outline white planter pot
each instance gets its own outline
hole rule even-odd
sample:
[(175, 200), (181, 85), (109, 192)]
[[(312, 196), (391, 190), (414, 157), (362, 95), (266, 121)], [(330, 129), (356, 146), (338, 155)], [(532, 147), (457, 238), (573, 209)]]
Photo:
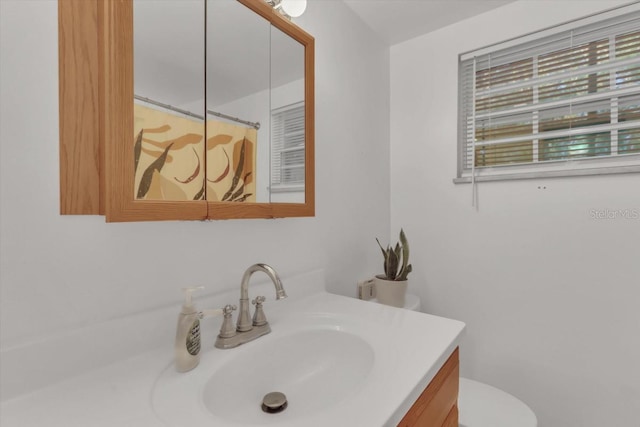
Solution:
[(376, 275), (375, 280), (376, 299), (381, 303), (392, 306), (401, 308), (405, 306), (405, 298), (408, 284), (408, 280), (402, 281), (394, 281), (386, 280), (377, 276)]

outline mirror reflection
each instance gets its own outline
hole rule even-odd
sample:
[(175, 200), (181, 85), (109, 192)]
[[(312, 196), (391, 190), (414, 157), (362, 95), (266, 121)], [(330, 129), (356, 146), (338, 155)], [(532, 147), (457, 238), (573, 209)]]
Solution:
[(207, 201), (269, 202), (269, 194), (265, 183), (268, 179), (268, 167), (264, 167), (269, 158), (269, 148), (270, 46), (270, 22), (236, 1), (207, 0), (207, 53), (206, 57), (207, 107), (206, 133), (207, 137)]
[(135, 0), (133, 4), (134, 10), (134, 117), (133, 144), (135, 172), (134, 193), (137, 199), (182, 201), (183, 200), (204, 200), (204, 134), (204, 23), (202, 18), (205, 4), (201, 1), (161, 1)]
[(304, 46), (277, 28), (271, 26), (271, 97), (270, 101), (271, 127), (271, 165), (270, 188), (271, 202), (282, 202), (305, 203), (305, 111)]
[(304, 203), (305, 151), (305, 115), (304, 46), (272, 25), (257, 13), (235, 0), (186, 0), (164, 1), (134, 0), (134, 116), (133, 145), (135, 169), (134, 193), (139, 200), (206, 200), (211, 201)]

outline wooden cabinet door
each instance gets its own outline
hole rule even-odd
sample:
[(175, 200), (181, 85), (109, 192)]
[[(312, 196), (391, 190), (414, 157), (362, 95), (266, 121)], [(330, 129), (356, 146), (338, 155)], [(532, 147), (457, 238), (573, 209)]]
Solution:
[(398, 425), (400, 427), (458, 427), (458, 417), (457, 402), (459, 386), (459, 351), (457, 347), (456, 349), (413, 405)]

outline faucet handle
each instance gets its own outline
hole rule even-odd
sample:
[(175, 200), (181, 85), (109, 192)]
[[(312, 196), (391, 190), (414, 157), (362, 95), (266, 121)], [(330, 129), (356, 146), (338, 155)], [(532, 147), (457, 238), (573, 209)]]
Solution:
[(256, 307), (263, 304), (266, 300), (267, 299), (263, 296), (257, 296), (253, 301), (252, 299), (252, 304), (255, 305), (256, 305)]
[(228, 304), (223, 307), (222, 312), (225, 316), (227, 315), (231, 315), (233, 311), (237, 310), (237, 306), (236, 305), (232, 305)]
[(222, 338), (229, 338), (236, 335), (236, 329), (233, 323), (232, 315), (233, 311), (237, 309), (237, 306), (228, 304), (222, 309), (223, 316), (224, 314), (224, 319), (218, 336)]
[(252, 302), (256, 307), (254, 312), (253, 321), (253, 326), (262, 326), (267, 324), (267, 320), (263, 310), (263, 304), (266, 299), (264, 296), (257, 296)]

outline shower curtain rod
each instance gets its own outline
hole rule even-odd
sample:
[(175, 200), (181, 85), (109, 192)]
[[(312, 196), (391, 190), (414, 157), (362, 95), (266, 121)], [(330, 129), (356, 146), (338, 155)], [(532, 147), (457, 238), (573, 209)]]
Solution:
[[(153, 100), (149, 98), (134, 94), (134, 98), (141, 101), (163, 108), (180, 113), (187, 116), (196, 118), (202, 120), (206, 119), (202, 116), (194, 113), (174, 106), (157, 101)], [(228, 115), (210, 110), (206, 110), (207, 114), (210, 114), (222, 118), (244, 124), (259, 130), (260, 126), (260, 122), (252, 122)]]

